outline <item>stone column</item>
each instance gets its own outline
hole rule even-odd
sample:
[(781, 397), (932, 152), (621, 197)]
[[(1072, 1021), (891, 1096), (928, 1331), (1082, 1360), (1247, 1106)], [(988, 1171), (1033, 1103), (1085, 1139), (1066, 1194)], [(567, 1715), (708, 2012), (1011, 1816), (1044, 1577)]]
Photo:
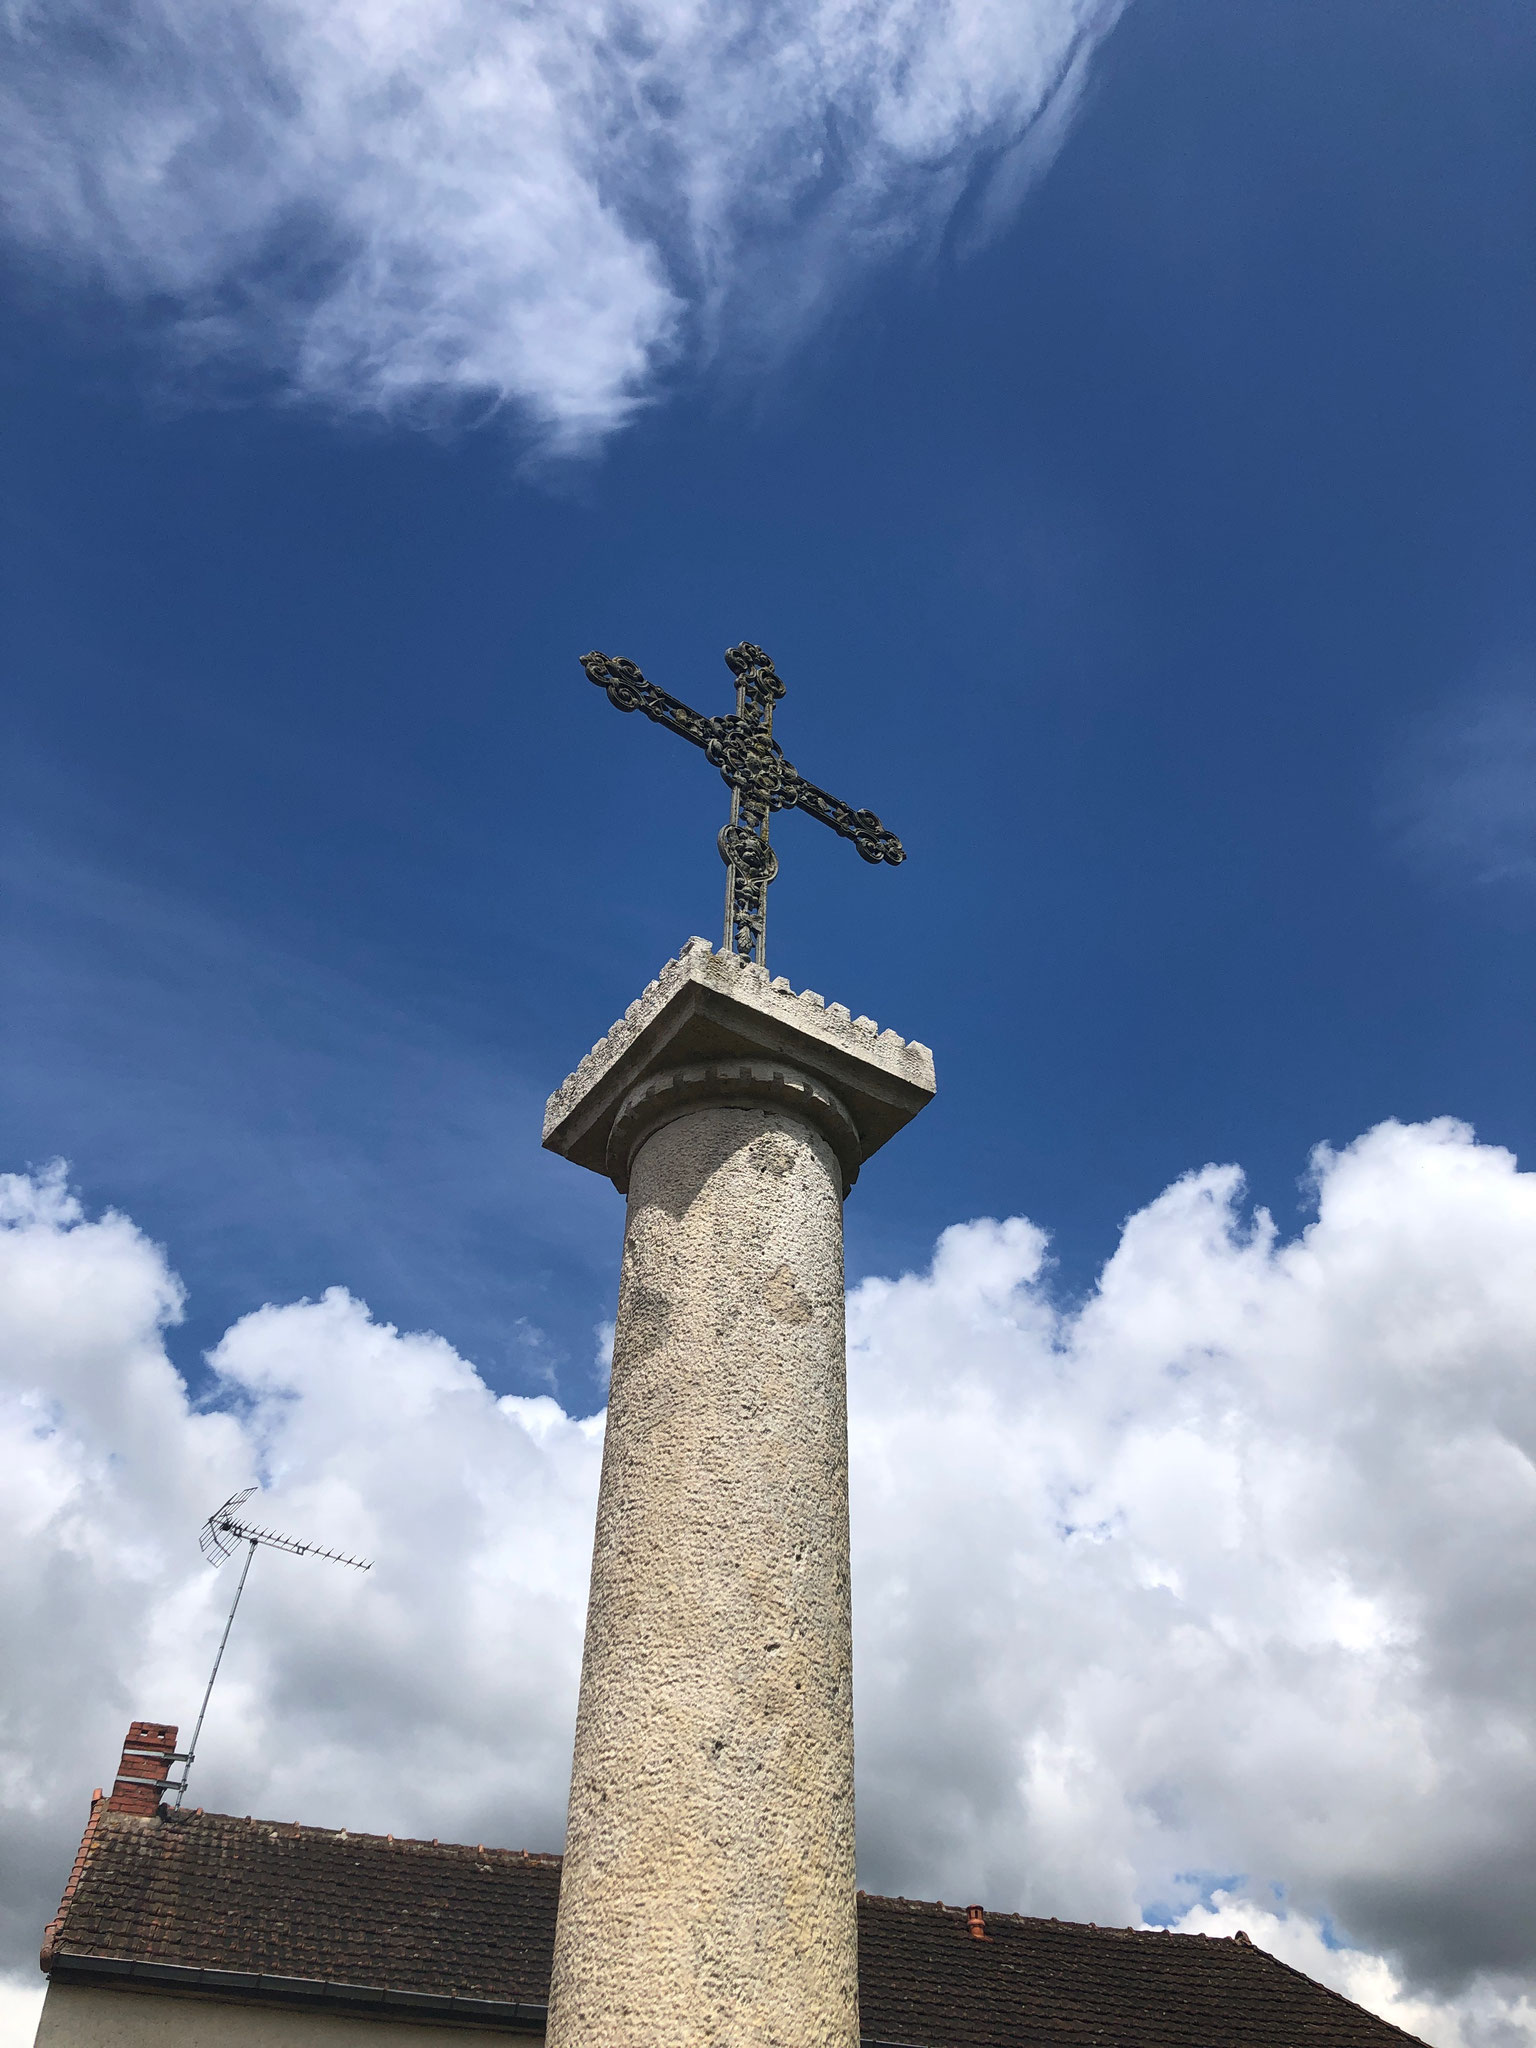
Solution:
[(555, 2048), (856, 2048), (858, 2037), (841, 1205), (863, 1159), (932, 1095), (930, 1055), (693, 941), (550, 1102), (545, 1143), (612, 1176), (629, 1201), (547, 2039)]

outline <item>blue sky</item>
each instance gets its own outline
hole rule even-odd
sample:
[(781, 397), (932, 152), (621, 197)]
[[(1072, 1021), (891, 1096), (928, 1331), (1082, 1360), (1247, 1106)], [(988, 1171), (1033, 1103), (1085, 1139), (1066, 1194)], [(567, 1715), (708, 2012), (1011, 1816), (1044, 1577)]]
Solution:
[(26, 0), (0, 23), (5, 740), (0, 768), (0, 1634), (13, 1648), (1, 1699), (0, 2044), (31, 2042), (36, 1946), (128, 1717), (190, 1719), (223, 1621), (195, 1528), (236, 1486), (271, 1480), (269, 1521), (378, 1559), (374, 1574), (255, 1573), (197, 1766), (211, 1808), (542, 1848), (561, 1839), (580, 1644), (623, 1205), (611, 1187), (538, 1149), (543, 1099), (689, 934), (719, 932), (726, 790), (697, 751), (610, 706), (578, 664), (601, 647), (705, 711), (730, 705), (727, 645), (762, 642), (789, 684), (776, 729), (797, 768), (898, 831), (909, 861), (877, 870), (804, 816), (777, 824), (769, 967), (935, 1049), (939, 1098), (864, 1174), (847, 1209), (861, 1883), (1119, 1925), (1144, 1913), (1254, 1939), (1441, 2048), (1536, 2048), (1536, 1201), (1531, 1020), (1536, 1004), (1536, 15), (1520, 0), (634, 0), (529, 9), (489, 0)]
[[(892, 188), (856, 259), (794, 216), (738, 237), (689, 298), (688, 338), (629, 387), (644, 402), (569, 448), (513, 401), (379, 409), (239, 359), (252, 272), (219, 303), (225, 347), (193, 348), (175, 291), (28, 231), (11, 244), (4, 337), (7, 694), (4, 1165), (66, 1157), (90, 1207), (116, 1203), (170, 1249), (190, 1302), (172, 1350), (187, 1370), (240, 1312), (344, 1283), (398, 1325), (442, 1331), (499, 1386), (595, 1406), (594, 1333), (614, 1299), (619, 1198), (536, 1147), (541, 1099), (688, 934), (718, 928), (725, 791), (695, 751), (611, 709), (576, 664), (589, 646), (625, 654), (701, 709), (728, 703), (725, 645), (759, 639), (790, 684), (778, 728), (795, 764), (903, 834), (908, 864), (875, 871), (803, 817), (781, 822), (770, 965), (935, 1047), (939, 1102), (864, 1179), (848, 1212), (852, 1275), (917, 1266), (947, 1223), (1025, 1212), (1051, 1233), (1063, 1292), (1087, 1289), (1128, 1213), (1189, 1168), (1236, 1160), (1287, 1232), (1304, 1221), (1308, 1151), (1381, 1120), (1453, 1114), (1528, 1155), (1536, 831), (1526, 765), (1536, 751), (1536, 427), (1530, 359), (1536, 22), (1512, 3), (1136, 0), (1087, 53), (1081, 93), (1008, 189), (984, 138)], [(268, 275), (315, 261), (300, 208), (268, 251)]]

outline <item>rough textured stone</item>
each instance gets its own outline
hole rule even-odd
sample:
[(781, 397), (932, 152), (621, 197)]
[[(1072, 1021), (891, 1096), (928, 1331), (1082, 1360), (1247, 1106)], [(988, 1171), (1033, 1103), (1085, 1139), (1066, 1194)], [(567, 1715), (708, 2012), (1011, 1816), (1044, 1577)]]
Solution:
[(834, 1092), (858, 1134), (858, 1159), (845, 1168), (845, 1186), (851, 1186), (858, 1166), (916, 1114), (934, 1094), (933, 1060), (928, 1047), (896, 1035), (809, 990), (797, 996), (783, 979), (770, 982), (765, 970), (711, 949), (707, 940), (692, 938), (548, 1100), (544, 1122), (544, 1146), (613, 1178), (622, 1193), (627, 1187), (627, 1161), (610, 1151), (609, 1139), (622, 1104), (636, 1084), (659, 1072), (728, 1060), (787, 1061)]
[(552, 2048), (854, 2048), (858, 2029), (841, 1198), (863, 1159), (932, 1096), (932, 1055), (693, 943), (550, 1101), (545, 1142), (627, 1187), (629, 1202), (550, 2006)]

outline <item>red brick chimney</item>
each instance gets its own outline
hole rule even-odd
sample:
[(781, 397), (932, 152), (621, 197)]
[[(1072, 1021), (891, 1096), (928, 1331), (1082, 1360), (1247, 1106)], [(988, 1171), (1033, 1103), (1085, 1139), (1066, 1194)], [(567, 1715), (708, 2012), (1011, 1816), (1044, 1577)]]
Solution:
[(151, 1816), (158, 1812), (172, 1761), (176, 1758), (177, 1727), (135, 1720), (129, 1727), (116, 1780), (106, 1806), (106, 1811)]

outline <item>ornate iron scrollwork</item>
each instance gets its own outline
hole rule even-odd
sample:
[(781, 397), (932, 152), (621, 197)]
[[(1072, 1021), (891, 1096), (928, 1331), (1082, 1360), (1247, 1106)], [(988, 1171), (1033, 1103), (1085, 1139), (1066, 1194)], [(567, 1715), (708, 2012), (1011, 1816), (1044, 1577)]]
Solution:
[(745, 641), (727, 651), (724, 658), (736, 681), (736, 712), (708, 718), (650, 682), (634, 662), (594, 651), (581, 658), (586, 674), (621, 712), (639, 711), (702, 749), (732, 791), (730, 821), (720, 832), (717, 845), (727, 868), (725, 947), (742, 959), (765, 965), (766, 891), (778, 871), (778, 858), (769, 842), (769, 818), (773, 811), (798, 808), (852, 842), (865, 862), (898, 865), (907, 858), (900, 840), (869, 810), (856, 810), (803, 778), (788, 762), (772, 733), (773, 708), (787, 688), (764, 649)]

